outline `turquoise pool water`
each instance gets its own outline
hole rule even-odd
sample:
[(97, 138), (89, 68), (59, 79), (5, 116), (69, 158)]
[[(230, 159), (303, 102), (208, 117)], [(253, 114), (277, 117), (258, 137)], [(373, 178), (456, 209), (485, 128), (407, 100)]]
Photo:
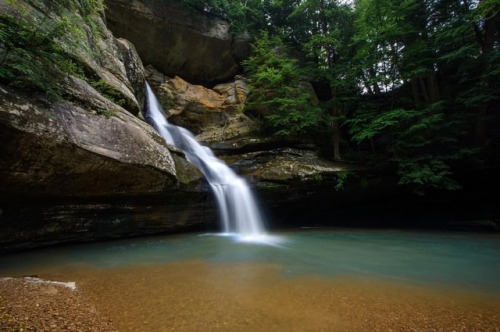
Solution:
[(326, 276), (350, 276), (373, 277), (427, 284), (500, 294), (500, 234), (490, 234), (406, 231), (398, 230), (320, 229), (302, 229), (272, 234), (280, 238), (276, 245), (267, 245), (236, 242), (232, 237), (213, 234), (188, 234), (134, 239), (60, 247), (0, 256), (0, 276), (10, 276), (24, 274), (36, 274), (41, 270), (86, 267), (103, 269), (127, 266), (135, 266), (197, 260), (215, 264), (236, 262), (269, 263), (279, 265), (283, 274), (290, 277), (306, 274), (314, 274)]

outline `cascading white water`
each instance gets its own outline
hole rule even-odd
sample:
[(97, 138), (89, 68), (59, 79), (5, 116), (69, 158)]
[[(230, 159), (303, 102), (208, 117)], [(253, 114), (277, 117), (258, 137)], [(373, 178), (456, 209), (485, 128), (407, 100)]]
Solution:
[(219, 210), (224, 234), (237, 236), (238, 240), (245, 241), (270, 243), (275, 242), (276, 238), (268, 236), (264, 229), (262, 215), (250, 189), (244, 179), (240, 177), (222, 161), (216, 157), (210, 149), (199, 144), (191, 133), (184, 128), (170, 124), (167, 120), (163, 110), (149, 85), (146, 82), (146, 121), (153, 126), (168, 143), (175, 146), (184, 152), (188, 161), (195, 165), (205, 176), (208, 181), (215, 196)]

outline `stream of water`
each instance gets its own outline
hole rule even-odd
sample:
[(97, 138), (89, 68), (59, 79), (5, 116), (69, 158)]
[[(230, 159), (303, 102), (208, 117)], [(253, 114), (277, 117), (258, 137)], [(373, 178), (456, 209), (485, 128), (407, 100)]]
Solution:
[(182, 150), (188, 160), (198, 168), (205, 176), (215, 196), (220, 216), (223, 231), (222, 235), (230, 235), (242, 242), (256, 242), (268, 244), (276, 244), (281, 240), (267, 234), (264, 228), (264, 218), (251, 190), (245, 180), (239, 176), (221, 160), (217, 158), (209, 148), (199, 144), (191, 132), (184, 128), (170, 124), (167, 120), (164, 112), (148, 83), (146, 83), (146, 119), (168, 143)]

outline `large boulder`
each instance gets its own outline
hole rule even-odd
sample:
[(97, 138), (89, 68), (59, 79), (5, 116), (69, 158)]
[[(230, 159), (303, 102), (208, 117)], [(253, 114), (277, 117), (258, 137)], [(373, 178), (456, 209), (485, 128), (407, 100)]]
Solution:
[[(26, 92), (14, 87), (0, 86), (0, 115), (2, 159), (0, 163), (0, 174), (5, 185), (0, 191), (0, 196), (8, 197), (17, 195), (72, 196), (76, 197), (127, 194), (131, 195), (158, 193), (175, 189), (189, 182), (196, 182), (200, 177), (177, 151), (172, 156), (164, 140), (148, 124), (131, 114), (140, 115), (144, 93), (145, 70), (133, 44), (126, 40), (115, 38), (105, 25), (103, 12), (87, 12), (78, 1), (67, 2), (74, 11), (61, 10), (61, 6), (41, 3), (33, 7), (30, 2), (20, 0), (16, 3), (0, 2), (0, 13), (6, 17), (22, 17), (23, 22), (44, 24), (49, 27), (56, 26), (61, 21), (67, 21), (70, 26), (56, 40), (58, 47), (65, 50), (67, 57), (80, 69), (67, 71), (59, 84), (63, 91), (57, 100), (49, 99), (35, 91)], [(183, 181), (177, 177), (181, 173)]]
[[(71, 18), (74, 25), (59, 41), (60, 45), (79, 68), (80, 76), (68, 71), (59, 83), (63, 92), (58, 100), (48, 99), (44, 94), (0, 84), (0, 208), (0, 251), (16, 248), (26, 248), (64, 242), (76, 242), (115, 237), (133, 236), (205, 226), (209, 220), (214, 219), (205, 181), (200, 173), (186, 160), (181, 152), (168, 145), (150, 126), (140, 119), (144, 92), (144, 68), (132, 43), (122, 39), (116, 39), (106, 27), (102, 16), (80, 17), (80, 11), (50, 12), (44, 3), (37, 7), (23, 7), (28, 18), (35, 22), (42, 16), (46, 25)], [(16, 10), (8, 3), (0, 2), (0, 13)]]
[[(0, 16), (20, 21), (20, 30), (27, 29), (24, 33), (32, 33), (34, 41), (31, 46), (26, 40), (21, 39), (16, 47), (22, 48), (26, 46), (27, 58), (33, 59), (37, 64), (45, 62), (37, 59), (45, 58), (56, 64), (61, 77), (66, 76), (75, 76), (85, 80), (109, 99), (122, 106), (133, 114), (138, 115), (142, 107), (144, 91), (144, 69), (141, 61), (133, 45), (122, 39), (116, 39), (105, 25), (103, 12), (89, 12), (83, 8), (80, 2), (75, 0), (66, 1), (64, 7), (58, 3), (18, 0), (14, 1), (0, 1)], [(3, 64), (8, 68), (16, 68), (21, 72), (26, 71), (25, 77), (31, 77), (31, 81), (37, 80), (36, 74), (31, 73), (24, 63), (16, 64), (16, 53), (11, 51), (2, 52)], [(50, 56), (44, 52), (51, 53), (55, 48), (43, 50), (38, 39), (44, 39), (47, 44), (57, 43), (58, 55)], [(63, 87), (65, 99), (70, 99), (74, 97), (81, 102), (86, 103), (81, 98), (81, 92), (76, 96), (71, 95), (75, 89)], [(54, 78), (44, 83), (55, 86), (62, 78)], [(6, 33), (6, 38), (14, 38), (16, 34)], [(65, 62), (58, 59), (62, 54), (66, 57)], [(28, 26), (35, 26), (37, 29), (29, 30)], [(97, 6), (93, 4), (86, 7)], [(31, 58), (29, 52), (33, 53)]]
[[(63, 101), (48, 106), (38, 103), (27, 96), (3, 87), (0, 91), (0, 138), (2, 142), (0, 146), (0, 181), (3, 185), (0, 194), (4, 196), (16, 195), (83, 196), (102, 196), (122, 194), (139, 194), (156, 193), (175, 188), (177, 184), (175, 164), (165, 143), (149, 125), (117, 106), (113, 115), (108, 117), (89, 112), (76, 105)], [(88, 92), (93, 88), (87, 86)]]
[(123, 109), (117, 108), (110, 117), (85, 110), (67, 100), (47, 105), (6, 87), (0, 87), (0, 184), (0, 251), (26, 248), (58, 243), (88, 241), (106, 238), (115, 238), (189, 229), (196, 227), (204, 227), (216, 219), (203, 176), (179, 152), (173, 151), (151, 127)]
[(155, 0), (106, 0), (106, 15), (108, 26), (115, 35), (131, 41), (136, 47), (144, 63), (153, 65), (162, 72), (172, 77), (176, 75), (189, 81), (206, 85), (211, 85), (229, 80), (235, 76), (240, 69), (240, 60), (248, 55), (250, 50), (249, 39), (243, 36), (233, 36), (229, 29), (229, 23), (218, 18), (202, 13), (173, 1)]

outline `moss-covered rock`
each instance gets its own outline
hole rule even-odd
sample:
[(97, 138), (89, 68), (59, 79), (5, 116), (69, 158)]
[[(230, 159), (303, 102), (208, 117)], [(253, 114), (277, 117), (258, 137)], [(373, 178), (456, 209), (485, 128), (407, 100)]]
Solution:
[[(205, 182), (196, 169), (184, 159), (182, 153), (169, 146), (150, 126), (140, 119), (144, 89), (144, 67), (132, 44), (125, 40), (117, 40), (105, 26), (103, 12), (82, 7), (85, 2), (69, 0), (70, 9), (55, 3), (38, 0), (0, 2), (0, 12), (7, 21), (19, 16), (24, 31), (42, 31), (37, 38), (51, 42), (48, 48), (39, 43), (25, 52), (33, 52), (33, 57), (50, 57), (50, 49), (57, 52), (54, 65), (43, 58), (44, 69), (54, 70), (57, 75), (40, 83), (57, 86), (56, 98), (49, 98), (50, 86), (42, 86), (26, 79), (39, 79), (38, 73), (13, 81), (11, 76), (0, 76), (0, 201), (0, 248), (23, 248), (65, 242), (73, 242), (174, 231), (205, 225), (211, 215)], [(31, 66), (25, 62), (17, 63), (18, 59), (10, 54), (0, 54), (10, 66)], [(52, 26), (59, 26), (59, 21), (64, 22), (56, 38), (50, 35)], [(44, 21), (48, 26), (29, 26)], [(19, 32), (10, 29), (10, 39)]]
[[(0, 36), (0, 54), (3, 68), (0, 72), (0, 81), (22, 89), (49, 94), (52, 99), (72, 98), (74, 90), (71, 84), (77, 78), (86, 81), (108, 99), (137, 115), (142, 107), (137, 100), (143, 95), (144, 71), (142, 63), (133, 47), (125, 41), (116, 39), (106, 27), (103, 14), (104, 8), (100, 1), (86, 2), (71, 0), (61, 4), (57, 2), (46, 2), (38, 0), (14, 0), (0, 3), (0, 17), (3, 25), (9, 26)], [(84, 102), (80, 93), (77, 97), (80, 102)], [(65, 86), (69, 82), (70, 86)]]

